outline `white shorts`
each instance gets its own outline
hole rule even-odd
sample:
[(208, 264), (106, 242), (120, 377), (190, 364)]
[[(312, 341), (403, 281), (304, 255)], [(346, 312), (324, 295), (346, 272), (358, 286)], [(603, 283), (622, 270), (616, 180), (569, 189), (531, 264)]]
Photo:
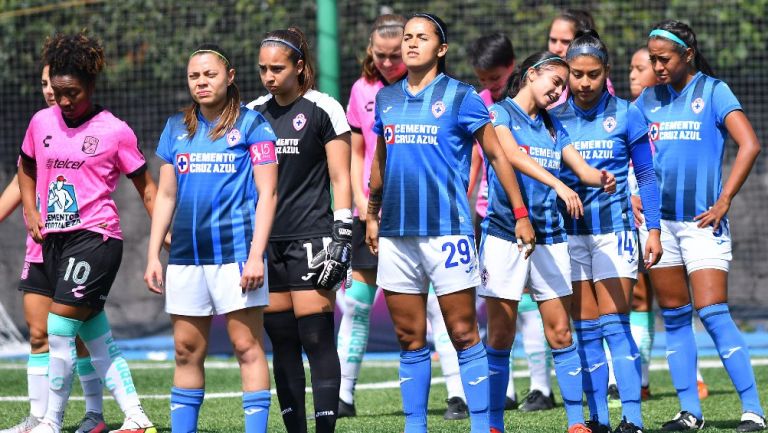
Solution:
[(480, 282), (474, 238), (467, 235), (446, 235), (427, 237), (379, 237), (377, 285), (385, 290), (408, 294), (427, 294), (431, 282), (437, 297), (478, 286)]
[(480, 255), (481, 283), (477, 293), (481, 296), (520, 301), (524, 288), (528, 286), (533, 299), (538, 302), (572, 295), (570, 279), (570, 258), (568, 252), (568, 244), (564, 242), (552, 245), (537, 245), (529, 259), (525, 259), (525, 249), (520, 253), (517, 243), (487, 235), (482, 242)]
[(663, 254), (660, 261), (655, 267), (685, 266), (688, 274), (701, 269), (716, 269), (728, 272), (730, 262), (732, 258), (732, 248), (729, 222), (725, 220), (721, 221), (719, 232), (713, 232), (712, 227), (699, 228), (696, 222), (682, 222), (661, 219), (661, 239)]
[(571, 281), (598, 281), (610, 278), (627, 278), (636, 279), (638, 268), (638, 253), (639, 245), (634, 231), (622, 231), (613, 233), (592, 235), (568, 235), (568, 244), (571, 261)]
[(251, 307), (265, 306), (269, 305), (269, 294), (265, 260), (265, 270), (264, 283), (261, 288), (243, 293), (240, 284), (241, 274), (240, 263), (232, 263), (217, 265), (168, 265), (166, 272), (166, 312), (170, 314), (189, 316), (210, 316), (218, 314), (223, 314)]

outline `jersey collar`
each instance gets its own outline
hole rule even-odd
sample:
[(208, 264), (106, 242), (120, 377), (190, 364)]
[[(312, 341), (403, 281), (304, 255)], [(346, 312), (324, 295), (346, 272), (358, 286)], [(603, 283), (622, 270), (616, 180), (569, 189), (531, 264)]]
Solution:
[(407, 80), (402, 78), (401, 83), (401, 87), (406, 96), (410, 98), (420, 98), (424, 93), (426, 91), (432, 87), (437, 83), (445, 76), (444, 73), (439, 73), (431, 82), (416, 94), (411, 94), (407, 87)]
[(679, 93), (669, 84), (666, 85), (668, 90), (674, 99), (681, 95), (687, 92), (687, 90), (693, 86), (703, 75), (702, 71), (698, 71), (691, 80)]
[(541, 127), (543, 123), (541, 116), (538, 113), (535, 118), (531, 118), (528, 113), (519, 106), (511, 97), (506, 97), (510, 102), (510, 104), (515, 111), (526, 121), (531, 128), (537, 129)]
[(607, 89), (604, 89), (602, 94), (600, 98), (594, 106), (588, 110), (584, 110), (575, 103), (573, 93), (569, 96), (567, 101), (574, 111), (579, 117), (584, 118), (591, 121), (595, 119), (596, 115), (600, 112), (604, 110), (608, 100), (611, 96)]

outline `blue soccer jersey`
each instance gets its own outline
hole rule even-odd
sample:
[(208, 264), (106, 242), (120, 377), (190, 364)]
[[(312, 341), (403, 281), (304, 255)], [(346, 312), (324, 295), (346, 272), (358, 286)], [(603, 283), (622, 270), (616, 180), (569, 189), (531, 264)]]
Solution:
[(467, 196), (468, 178), (474, 132), (490, 122), (488, 110), (472, 86), (441, 74), (415, 96), (410, 93), (404, 80), (384, 88), (377, 93), (374, 131), (386, 142), (387, 156), (384, 175), (380, 235), (385, 237), (408, 236), (473, 235), (473, 229)]
[(725, 118), (730, 112), (742, 109), (740, 104), (726, 83), (698, 72), (679, 94), (669, 85), (658, 85), (644, 90), (635, 103), (644, 116), (649, 127), (649, 137), (655, 149), (654, 165), (661, 192), (661, 219), (679, 221), (692, 221), (695, 216), (708, 210), (718, 200), (722, 187), (722, 164), (727, 133)]
[[(510, 129), (521, 150), (525, 152), (555, 177), (559, 177), (562, 163), (562, 150), (571, 143), (570, 138), (558, 119), (550, 116), (554, 138), (540, 113), (534, 120), (515, 102), (509, 97), (490, 107), (494, 126), (502, 125)], [(523, 198), (528, 209), (529, 217), (536, 235), (536, 244), (554, 244), (567, 241), (557, 204), (557, 195), (552, 188), (517, 171), (517, 178)], [(515, 241), (515, 219), (507, 196), (499, 180), (491, 166), (486, 163), (488, 177), (489, 193), (487, 214), (482, 224), (483, 232), (506, 240)]]
[(191, 265), (221, 264), (247, 261), (255, 224), (255, 209), (258, 198), (251, 166), (276, 162), (274, 143), (276, 138), (269, 124), (262, 115), (243, 106), (234, 127), (219, 139), (212, 142), (208, 134), (215, 125), (207, 121), (202, 115), (198, 114), (198, 128), (193, 138), (189, 137), (182, 112), (170, 117), (160, 138), (157, 154), (164, 161), (175, 166), (177, 184), (176, 207), (173, 226), (169, 264)]
[[(567, 101), (549, 112), (559, 119), (568, 132), (574, 146), (589, 165), (600, 170), (605, 170), (615, 175), (617, 191), (613, 194), (604, 193), (602, 188), (584, 185), (570, 168), (564, 167), (559, 178), (579, 195), (584, 207), (584, 216), (579, 219), (572, 219), (564, 208), (564, 203), (560, 203), (566, 231), (569, 235), (601, 234), (632, 230), (634, 226), (633, 218), (629, 204), (629, 192), (627, 180), (630, 158), (637, 159), (638, 152), (634, 146), (645, 146), (642, 153), (648, 164), (650, 160), (650, 150), (647, 137), (648, 128), (642, 115), (636, 107), (627, 101), (611, 95), (606, 90), (594, 107), (587, 111), (583, 110), (576, 105), (571, 95)], [(658, 229), (658, 220), (648, 223)]]

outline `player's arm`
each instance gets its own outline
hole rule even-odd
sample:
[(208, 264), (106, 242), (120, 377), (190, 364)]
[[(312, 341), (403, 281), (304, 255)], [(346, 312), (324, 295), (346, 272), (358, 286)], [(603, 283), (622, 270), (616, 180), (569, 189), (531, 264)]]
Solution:
[(351, 209), (352, 205), (352, 188), (350, 178), (351, 152), (350, 151), (350, 133), (344, 133), (326, 143), (325, 148), (328, 165), (329, 174), (333, 191), (334, 210), (347, 209)]
[(43, 239), (41, 231), (43, 226), (40, 215), (36, 206), (36, 164), (33, 159), (29, 159), (23, 156), (19, 165), (18, 172), (18, 178), (21, 198), (27, 221), (27, 226), (29, 233), (36, 242), (41, 243)]
[(475, 189), (482, 169), (482, 158), (480, 154), (479, 146), (473, 144), (472, 151), (469, 178), (468, 190), (467, 192), (468, 198)]
[(177, 184), (175, 166), (169, 163), (165, 163), (161, 166), (158, 186), (151, 215), (151, 227), (147, 258), (147, 269), (144, 278), (150, 291), (157, 293), (162, 293), (163, 287), (163, 276), (162, 267), (159, 256), (163, 241), (168, 232), (176, 205)]
[[(516, 236), (519, 242), (527, 245), (526, 258), (530, 255), (535, 245), (535, 234), (529, 219), (527, 210), (521, 193), (514, 170), (501, 149), (497, 135), (490, 121), (475, 131), (474, 136), (481, 146), (486, 158), (493, 167), (512, 205), (516, 222), (515, 227)], [(522, 245), (518, 246), (522, 251)]]
[(366, 243), (373, 255), (378, 255), (379, 214), (381, 209), (383, 192), (383, 179), (385, 171), (387, 155), (387, 151), (385, 142), (383, 136), (377, 136), (377, 142), (376, 149), (372, 163), (371, 174), (369, 181), (369, 190), (368, 207), (366, 215)]
[(147, 169), (130, 178), (142, 201), (146, 211), (150, 218), (153, 216), (153, 210), (155, 203), (157, 192), (157, 186), (149, 170)]
[(733, 110), (725, 118), (725, 126), (738, 147), (738, 150), (729, 175), (723, 186), (720, 196), (714, 205), (708, 210), (693, 219), (698, 222), (698, 227), (712, 226), (714, 231), (718, 231), (720, 222), (729, 210), (732, 201), (745, 182), (761, 150), (761, 145), (747, 116), (740, 110)]
[(644, 216), (645, 223), (649, 233), (648, 239), (645, 244), (644, 259), (646, 270), (657, 263), (663, 253), (660, 237), (660, 199), (657, 181), (652, 159), (652, 153), (650, 147), (649, 139), (647, 134), (641, 134), (638, 139), (630, 144), (630, 155), (632, 162), (632, 167), (637, 181), (642, 207), (645, 211)]
[(615, 176), (611, 173), (605, 170), (599, 170), (591, 166), (586, 162), (578, 151), (570, 144), (563, 148), (562, 153), (563, 162), (574, 172), (581, 182), (588, 186), (597, 187), (602, 187), (605, 192), (612, 193), (616, 191), (616, 185)]
[(256, 289), (263, 285), (265, 272), (264, 267), (264, 256), (275, 215), (277, 204), (277, 191), (278, 165), (273, 162), (268, 164), (254, 165), (253, 170), (254, 180), (258, 194), (258, 201), (256, 206), (255, 217), (256, 223), (247, 263), (243, 270), (240, 285), (244, 291)]
[(21, 194), (18, 179), (18, 175), (14, 175), (14, 176), (0, 196), (0, 222), (4, 221), (10, 214), (12, 214), (21, 202)]
[(367, 199), (363, 190), (363, 178), (365, 158), (365, 144), (363, 135), (353, 131), (351, 134), (351, 165), (350, 172), (351, 182), (354, 204), (361, 218), (364, 218), (367, 207)]

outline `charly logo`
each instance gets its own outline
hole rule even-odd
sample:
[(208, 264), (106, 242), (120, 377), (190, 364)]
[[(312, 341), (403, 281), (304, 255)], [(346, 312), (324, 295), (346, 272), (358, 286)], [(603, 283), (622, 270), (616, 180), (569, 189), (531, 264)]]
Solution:
[(227, 134), (227, 138), (228, 146), (230, 147), (234, 146), (239, 143), (239, 142), (241, 138), (241, 134), (239, 130), (235, 128), (234, 128)]
[(298, 113), (292, 120), (292, 124), (295, 130), (299, 131), (304, 128), (307, 122), (306, 116), (302, 113)]
[(617, 124), (617, 123), (616, 119), (612, 116), (606, 118), (603, 122), (603, 126), (606, 132), (610, 133), (611, 132), (616, 128)]
[(95, 154), (98, 146), (99, 142), (98, 138), (90, 136), (86, 136), (84, 140), (81, 150), (86, 154), (91, 155)]
[(691, 103), (691, 107), (694, 113), (699, 114), (704, 109), (705, 105), (705, 104), (704, 100), (700, 97), (698, 98), (697, 98)]
[(444, 105), (443, 101), (439, 100), (434, 103), (431, 108), (432, 113), (436, 119), (442, 116), (446, 110), (445, 103)]

